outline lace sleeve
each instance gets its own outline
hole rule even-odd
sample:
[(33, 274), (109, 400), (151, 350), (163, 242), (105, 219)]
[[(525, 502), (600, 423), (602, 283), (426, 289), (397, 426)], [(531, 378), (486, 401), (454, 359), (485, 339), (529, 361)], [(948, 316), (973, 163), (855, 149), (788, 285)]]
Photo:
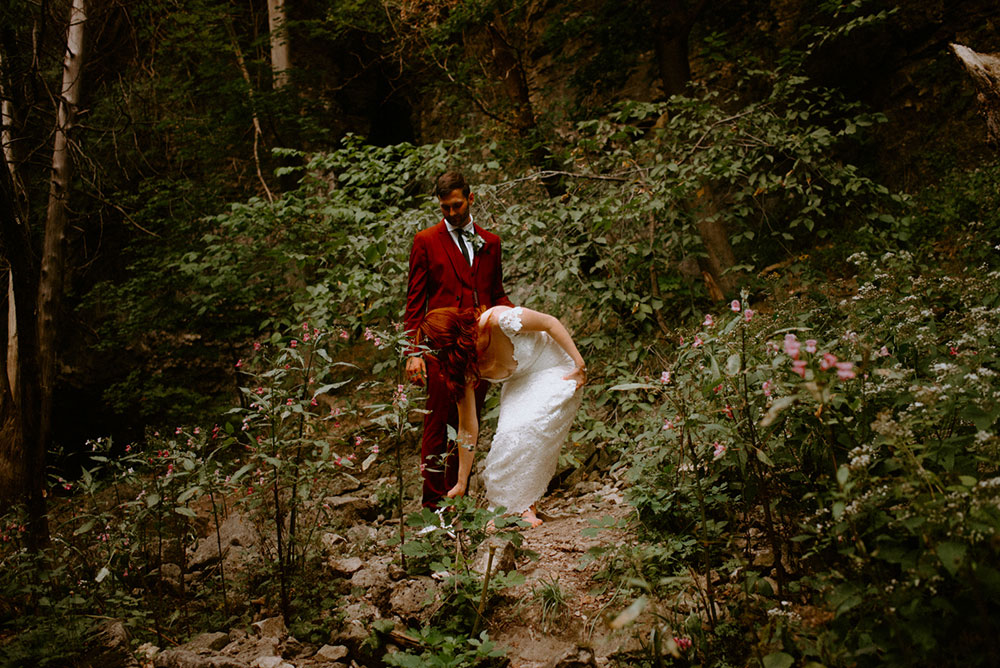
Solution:
[(515, 334), (517, 334), (522, 328), (521, 316), (522, 308), (518, 306), (504, 312), (498, 316), (498, 325), (507, 337), (513, 340)]

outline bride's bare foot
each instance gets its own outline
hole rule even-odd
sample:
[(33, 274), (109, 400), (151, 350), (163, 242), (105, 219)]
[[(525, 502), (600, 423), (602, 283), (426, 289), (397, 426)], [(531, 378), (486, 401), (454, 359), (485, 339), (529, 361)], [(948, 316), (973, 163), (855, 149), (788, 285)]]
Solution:
[(522, 519), (530, 524), (532, 528), (536, 528), (542, 524), (543, 524), (543, 520), (536, 515), (536, 507), (533, 505), (526, 510), (521, 515)]

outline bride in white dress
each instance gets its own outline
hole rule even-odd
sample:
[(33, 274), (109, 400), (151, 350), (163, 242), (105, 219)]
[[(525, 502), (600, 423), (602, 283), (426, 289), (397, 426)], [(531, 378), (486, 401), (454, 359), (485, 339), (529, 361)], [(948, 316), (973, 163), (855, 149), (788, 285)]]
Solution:
[(420, 328), (421, 341), (430, 347), (439, 361), (446, 385), (456, 400), (458, 408), (459, 471), (457, 484), (447, 494), (452, 497), (465, 495), (473, 461), (472, 449), (477, 441), (479, 431), (476, 405), (475, 388), (480, 379), (502, 384), (498, 425), (482, 472), (488, 500), (493, 507), (503, 506), (511, 513), (518, 513), (533, 526), (540, 525), (535, 503), (544, 493), (557, 467), (559, 452), (573, 422), (580, 403), (580, 389), (586, 381), (585, 364), (566, 328), (553, 316), (520, 307), (497, 306), (479, 313), (472, 309), (442, 308), (428, 312)]

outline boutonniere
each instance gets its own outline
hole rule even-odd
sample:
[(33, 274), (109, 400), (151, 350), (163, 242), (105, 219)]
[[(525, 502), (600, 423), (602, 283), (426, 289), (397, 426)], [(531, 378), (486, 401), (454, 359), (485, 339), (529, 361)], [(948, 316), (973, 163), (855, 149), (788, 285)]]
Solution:
[(471, 240), (471, 244), (474, 250), (477, 254), (481, 252), (482, 248), (485, 246), (486, 242), (482, 237), (477, 234), (474, 234)]

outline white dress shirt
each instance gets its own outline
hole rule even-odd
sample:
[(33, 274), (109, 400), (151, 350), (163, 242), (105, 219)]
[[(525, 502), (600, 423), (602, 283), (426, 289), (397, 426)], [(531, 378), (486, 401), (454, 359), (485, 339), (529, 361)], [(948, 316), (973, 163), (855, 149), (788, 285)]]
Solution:
[(471, 266), (475, 258), (476, 251), (470, 237), (475, 237), (474, 220), (470, 217), (468, 223), (462, 228), (454, 226), (446, 220), (446, 225), (450, 236), (461, 253), (461, 249), (457, 237), (457, 230), (461, 229), (468, 233), (463, 241), (468, 249)]

